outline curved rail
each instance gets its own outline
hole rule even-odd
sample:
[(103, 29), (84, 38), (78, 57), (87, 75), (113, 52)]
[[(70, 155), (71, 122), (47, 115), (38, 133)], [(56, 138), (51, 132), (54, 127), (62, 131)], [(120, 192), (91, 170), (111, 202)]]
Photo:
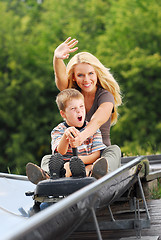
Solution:
[[(108, 205), (109, 203), (113, 202), (124, 193), (125, 190), (130, 187), (133, 183), (137, 181), (136, 175), (138, 174), (137, 169), (138, 164), (145, 165), (141, 161), (147, 157), (143, 156), (140, 156), (135, 159), (125, 164), (121, 167), (113, 172), (110, 173), (98, 180), (81, 189), (65, 198), (59, 202), (51, 206), (31, 217), (24, 223), (24, 222), (12, 230), (12, 234), (7, 232), (6, 235), (2, 240), (13, 240), (28, 239), (32, 240), (45, 239), (49, 239), (50, 236), (54, 236), (54, 239), (64, 239), (64, 236), (68, 236), (69, 232), (65, 232), (65, 224), (69, 223), (70, 225), (73, 224), (72, 232), (77, 228), (84, 219), (88, 217), (90, 210), (95, 208), (104, 206), (104, 204)], [(71, 216), (71, 222), (69, 221)], [(76, 222), (76, 219), (80, 220)], [(109, 188), (111, 190), (108, 192)], [(76, 223), (74, 226), (75, 221)], [(58, 226), (55, 228), (53, 227)], [(62, 234), (62, 236), (59, 235)]]

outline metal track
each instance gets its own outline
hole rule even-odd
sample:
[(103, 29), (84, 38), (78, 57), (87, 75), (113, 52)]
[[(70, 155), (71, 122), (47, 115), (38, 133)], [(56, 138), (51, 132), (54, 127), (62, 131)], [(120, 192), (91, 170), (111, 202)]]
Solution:
[[(57, 203), (51, 206), (29, 218), (26, 222), (21, 224), (13, 229), (12, 234), (10, 232), (5, 236), (5, 240), (28, 240), (51, 239), (52, 236), (54, 240), (58, 239), (59, 240), (64, 239), (70, 235), (89, 215), (90, 212), (92, 212), (94, 219), (95, 224), (98, 235), (98, 239), (101, 239), (101, 235), (99, 227), (96, 219), (95, 210), (100, 207), (110, 204), (115, 201), (131, 186), (138, 181), (138, 177), (139, 173), (138, 167), (139, 163), (143, 165), (142, 160), (147, 157), (141, 156), (125, 164), (121, 167), (113, 172), (108, 174), (100, 179), (83, 188)], [(65, 232), (65, 228), (67, 221), (72, 228), (67, 230), (69, 232)], [(4, 240), (2, 236), (1, 240)]]

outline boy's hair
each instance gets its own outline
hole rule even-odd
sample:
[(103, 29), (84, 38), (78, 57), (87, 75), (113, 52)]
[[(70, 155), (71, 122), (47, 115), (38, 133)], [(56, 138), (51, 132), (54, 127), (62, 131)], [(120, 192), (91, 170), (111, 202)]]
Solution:
[(84, 97), (82, 93), (77, 90), (73, 88), (70, 88), (66, 89), (62, 91), (57, 95), (56, 99), (56, 103), (59, 109), (60, 110), (65, 111), (66, 107), (68, 101), (74, 99), (72, 98), (78, 99), (82, 99), (84, 102)]

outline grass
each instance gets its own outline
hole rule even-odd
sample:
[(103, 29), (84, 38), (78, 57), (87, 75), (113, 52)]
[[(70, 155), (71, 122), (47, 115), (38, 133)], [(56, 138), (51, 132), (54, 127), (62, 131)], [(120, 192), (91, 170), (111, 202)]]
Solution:
[(151, 199), (161, 199), (161, 179), (158, 179), (158, 189), (157, 190), (155, 189), (154, 188), (151, 192)]
[(121, 148), (121, 150), (123, 154), (123, 156), (132, 156), (149, 155), (156, 155), (161, 154), (161, 146), (155, 147), (157, 148), (150, 146), (148, 143), (144, 148), (137, 143), (135, 142), (126, 142)]

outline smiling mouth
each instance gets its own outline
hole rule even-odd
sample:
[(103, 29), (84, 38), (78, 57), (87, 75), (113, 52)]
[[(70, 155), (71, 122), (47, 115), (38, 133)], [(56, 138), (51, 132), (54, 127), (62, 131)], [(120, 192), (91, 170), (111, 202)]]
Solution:
[(88, 87), (92, 84), (84, 84), (84, 87)]
[(78, 120), (81, 121), (82, 121), (82, 116), (78, 117)]

